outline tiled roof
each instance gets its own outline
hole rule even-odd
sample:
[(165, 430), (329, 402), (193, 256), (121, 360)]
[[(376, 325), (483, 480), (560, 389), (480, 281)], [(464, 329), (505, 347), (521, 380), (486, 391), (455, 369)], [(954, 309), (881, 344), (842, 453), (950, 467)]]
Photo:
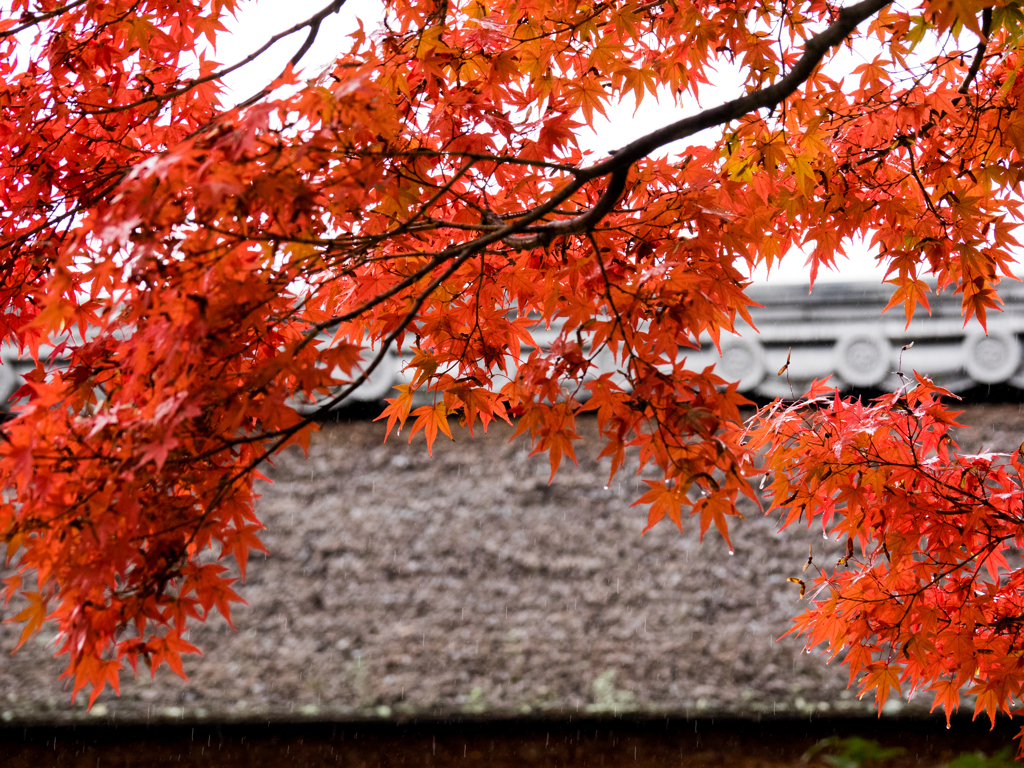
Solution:
[[(987, 336), (977, 318), (963, 323), (960, 296), (949, 292), (930, 296), (931, 313), (920, 307), (908, 326), (902, 304), (882, 313), (893, 292), (893, 286), (866, 284), (819, 284), (810, 295), (806, 286), (754, 287), (748, 294), (763, 307), (750, 308), (756, 330), (739, 321), (736, 335), (724, 334), (718, 351), (709, 337), (701, 340), (701, 349), (687, 352), (689, 366), (697, 371), (714, 364), (725, 380), (740, 382), (740, 391), (769, 398), (799, 395), (814, 380), (830, 377), (838, 387), (891, 390), (901, 385), (900, 370), (911, 379), (915, 370), (957, 393), (978, 385), (1006, 384), (1024, 390), (1024, 360), (1019, 336), (1024, 332), (1024, 287), (1008, 281), (999, 286), (1004, 311), (989, 313)], [(395, 384), (408, 383), (403, 358), (393, 351), (347, 401), (383, 401)], [(20, 374), (35, 365), (9, 346), (0, 347), (0, 403), (20, 385)], [(538, 329), (532, 334), (542, 348), (555, 339), (558, 329)], [(617, 368), (608, 355), (599, 355), (592, 376)], [(789, 358), (790, 364), (783, 376), (777, 374)]]

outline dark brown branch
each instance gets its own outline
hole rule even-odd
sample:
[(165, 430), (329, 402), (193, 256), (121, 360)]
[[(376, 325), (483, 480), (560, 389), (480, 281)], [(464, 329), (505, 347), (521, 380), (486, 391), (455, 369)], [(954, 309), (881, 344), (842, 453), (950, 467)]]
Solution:
[(75, 0), (75, 1), (41, 14), (27, 14), (27, 19), (24, 23), (0, 33), (0, 39), (12, 37), (23, 31), (80, 6), (85, 4), (88, 0)]
[(588, 182), (610, 174), (612, 178), (598, 202), (587, 212), (571, 219), (551, 222), (533, 227), (529, 231), (535, 245), (530, 246), (525, 239), (513, 247), (535, 247), (546, 244), (556, 237), (588, 231), (611, 209), (624, 189), (628, 167), (666, 145), (693, 135), (703, 130), (725, 124), (761, 109), (773, 109), (798, 89), (813, 73), (829, 50), (843, 42), (862, 23), (890, 4), (893, 0), (863, 0), (859, 3), (839, 10), (837, 19), (824, 30), (807, 41), (804, 51), (791, 70), (776, 83), (693, 116), (685, 118), (648, 134), (618, 150), (609, 158), (589, 168), (581, 169), (574, 180), (551, 198), (502, 230), (481, 239), (491, 242), (498, 240), (509, 242), (509, 237), (525, 230), (528, 225), (551, 212)]
[[(594, 206), (579, 215), (530, 228), (527, 234), (513, 235), (504, 238), (505, 244), (516, 250), (527, 250), (540, 247), (547, 247), (555, 238), (578, 234), (589, 233), (614, 206), (621, 196), (625, 188), (630, 165), (625, 165), (614, 170), (607, 186)], [(503, 221), (495, 217), (484, 223), (504, 224)]]
[[(218, 80), (252, 62), (282, 39), (308, 27), (310, 31), (305, 41), (289, 62), (294, 66), (308, 50), (314, 41), (321, 23), (327, 16), (337, 12), (343, 5), (346, 0), (335, 0), (332, 3), (307, 19), (273, 36), (261, 47), (243, 59), (228, 67), (219, 70), (208, 75), (192, 79), (178, 88), (159, 94), (151, 95), (133, 102), (112, 107), (90, 109), (89, 113), (93, 115), (104, 115), (126, 111), (147, 103), (165, 101), (185, 93), (197, 86), (213, 80)], [(265, 88), (234, 108), (240, 109), (250, 105), (270, 92), (269, 88)]]
[(962, 94), (966, 94), (969, 90), (970, 86), (980, 70), (986, 51), (988, 38), (991, 32), (992, 18), (992, 8), (984, 8), (982, 16), (982, 37), (976, 49), (975, 56), (962, 84), (957, 91)]
[(346, 0), (335, 0), (331, 4), (320, 11), (305, 22), (310, 26), (309, 32), (303, 44), (290, 60), (292, 67), (296, 66), (302, 58), (308, 51), (314, 42), (316, 38), (323, 20), (328, 16), (339, 11)]
[(761, 109), (773, 109), (798, 89), (812, 74), (830, 49), (840, 44), (862, 23), (890, 4), (892, 0), (864, 0), (857, 4), (841, 9), (836, 20), (824, 30), (807, 41), (804, 52), (789, 72), (774, 84), (654, 131), (620, 149), (610, 158), (582, 172), (582, 176), (594, 178), (608, 174), (625, 164), (632, 164), (667, 144), (686, 138), (703, 130), (725, 124)]

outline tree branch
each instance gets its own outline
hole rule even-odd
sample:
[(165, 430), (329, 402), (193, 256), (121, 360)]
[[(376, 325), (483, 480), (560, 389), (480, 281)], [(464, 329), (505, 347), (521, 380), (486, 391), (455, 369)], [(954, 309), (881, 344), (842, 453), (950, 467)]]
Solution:
[(992, 19), (992, 8), (984, 8), (982, 15), (982, 30), (983, 36), (978, 44), (974, 58), (962, 84), (957, 91), (962, 94), (967, 94), (971, 84), (980, 70), (986, 52), (988, 37), (991, 31)]
[(334, 0), (331, 4), (320, 11), (305, 22), (310, 26), (309, 32), (303, 44), (290, 60), (292, 67), (296, 66), (301, 59), (308, 51), (314, 42), (316, 38), (323, 20), (328, 16), (339, 11), (346, 0)]
[[(583, 213), (570, 218), (550, 222), (530, 228), (527, 234), (510, 235), (503, 238), (504, 243), (515, 250), (527, 250), (540, 247), (547, 247), (555, 238), (577, 234), (589, 233), (603, 217), (609, 213), (624, 191), (630, 165), (625, 165), (614, 170), (607, 186), (595, 204)], [(506, 222), (491, 213), (485, 220), (485, 224), (503, 226)]]
[[(804, 51), (791, 70), (776, 83), (693, 116), (685, 118), (648, 134), (618, 150), (609, 158), (589, 168), (581, 169), (574, 180), (547, 201), (487, 240), (501, 239), (514, 248), (521, 249), (546, 245), (555, 237), (588, 231), (612, 208), (624, 189), (628, 170), (631, 165), (664, 146), (710, 128), (725, 124), (758, 110), (775, 107), (792, 94), (811, 76), (829, 50), (840, 44), (862, 23), (890, 4), (893, 0), (863, 0), (859, 3), (840, 10), (837, 19), (824, 30), (807, 41)], [(612, 178), (598, 202), (587, 212), (571, 219), (555, 221), (532, 227), (529, 234), (513, 239), (510, 235), (524, 230), (526, 226), (549, 213), (590, 181), (610, 174)]]
[[(147, 103), (165, 101), (185, 93), (197, 86), (213, 80), (221, 79), (253, 61), (281, 40), (305, 28), (309, 27), (309, 32), (303, 44), (290, 61), (293, 67), (309, 49), (313, 43), (324, 18), (339, 11), (346, 0), (335, 0), (312, 16), (273, 36), (260, 48), (234, 64), (209, 74), (188, 81), (179, 87), (163, 93), (150, 95), (133, 102), (112, 107), (96, 107), (88, 111), (92, 115), (106, 115), (126, 111)], [(264, 88), (252, 97), (234, 107), (234, 109), (243, 109), (269, 93), (269, 88)]]
[(23, 31), (50, 19), (56, 17), (85, 4), (89, 0), (75, 0), (67, 4), (37, 15), (27, 11), (23, 16), (26, 20), (21, 24), (6, 30), (0, 34), (0, 39), (13, 37)]
[(693, 116), (683, 119), (650, 133), (618, 150), (612, 157), (582, 172), (582, 176), (591, 179), (608, 174), (623, 164), (632, 164), (665, 145), (685, 138), (706, 129), (724, 124), (761, 109), (774, 108), (794, 92), (809, 78), (830, 49), (840, 44), (862, 23), (890, 4), (893, 0), (864, 0), (858, 4), (841, 9), (835, 22), (807, 41), (803, 54), (790, 71), (776, 83)]

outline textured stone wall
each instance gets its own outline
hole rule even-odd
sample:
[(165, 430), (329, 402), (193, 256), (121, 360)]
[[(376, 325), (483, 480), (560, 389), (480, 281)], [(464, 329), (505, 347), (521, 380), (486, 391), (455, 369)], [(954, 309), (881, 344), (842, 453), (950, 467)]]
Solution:
[[(123, 721), (480, 716), (567, 716), (576, 713), (638, 713), (675, 715), (868, 714), (872, 705), (847, 691), (845, 670), (803, 650), (800, 640), (781, 637), (802, 603), (786, 577), (799, 574), (810, 542), (824, 556), (821, 530), (777, 530), (750, 505), (733, 528), (735, 556), (714, 533), (700, 546), (692, 525), (681, 535), (667, 523), (641, 537), (646, 513), (629, 507), (641, 488), (628, 468), (607, 488), (607, 463), (593, 461), (594, 423), (582, 421), (578, 467), (564, 465), (550, 485), (546, 456), (529, 457), (525, 442), (508, 443), (512, 429), (499, 424), (488, 435), (438, 442), (431, 459), (418, 438), (410, 447), (400, 437), (383, 445), (382, 425), (362, 421), (326, 426), (314, 439), (308, 459), (295, 451), (280, 457), (259, 505), (271, 557), (252, 559), (232, 631), (219, 617), (190, 636), (206, 655), (187, 660), (188, 683), (162, 668), (155, 678), (125, 676), (120, 698), (106, 692), (89, 715), (81, 702), (72, 707), (52, 652), (52, 634), (43, 633), (12, 657), (7, 655), (20, 630), (9, 624), (0, 629), (0, 718), (8, 722), (62, 722), (99, 718)], [(973, 406), (965, 419), (982, 427), (968, 433), (967, 444), (1014, 450), (1024, 437), (1024, 417), (1016, 406)], [(887, 712), (925, 712), (929, 702), (887, 704)]]

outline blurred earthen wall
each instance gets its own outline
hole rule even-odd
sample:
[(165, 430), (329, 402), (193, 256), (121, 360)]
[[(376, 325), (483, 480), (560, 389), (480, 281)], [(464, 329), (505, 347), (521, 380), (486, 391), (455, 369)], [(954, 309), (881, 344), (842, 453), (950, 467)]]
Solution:
[[(528, 457), (529, 447), (502, 424), (475, 438), (456, 432), (456, 443), (439, 440), (430, 459), (419, 437), (411, 446), (395, 436), (384, 446), (382, 424), (358, 421), (325, 426), (314, 438), (309, 458), (290, 451), (268, 473), (275, 482), (264, 487), (260, 510), (271, 557), (255, 556), (239, 592), (249, 603), (234, 610), (235, 632), (219, 617), (192, 631), (191, 639), (205, 654), (187, 660), (188, 683), (162, 668), (155, 678), (124, 676), (120, 698), (106, 692), (89, 714), (82, 698), (72, 707), (66, 683), (57, 681), (62, 662), (52, 658), (53, 634), (46, 630), (11, 658), (19, 626), (0, 626), (0, 720), (14, 722), (218, 720), (324, 719), (637, 713), (653, 715), (869, 714), (872, 703), (857, 700), (840, 665), (803, 652), (801, 640), (782, 636), (802, 605), (788, 576), (799, 575), (810, 543), (825, 558), (821, 529), (776, 531), (777, 524), (746, 505), (746, 520), (733, 522), (734, 557), (714, 531), (699, 545), (693, 523), (681, 535), (667, 520), (642, 537), (646, 513), (630, 506), (643, 487), (628, 467), (607, 488), (608, 461), (594, 463), (596, 425), (583, 419), (576, 467), (566, 461), (550, 485), (547, 456)], [(962, 440), (969, 447), (1014, 451), (1024, 438), (1024, 412), (1016, 406), (970, 406), (964, 420), (980, 426)], [(887, 704), (887, 712), (925, 712), (930, 701)]]

